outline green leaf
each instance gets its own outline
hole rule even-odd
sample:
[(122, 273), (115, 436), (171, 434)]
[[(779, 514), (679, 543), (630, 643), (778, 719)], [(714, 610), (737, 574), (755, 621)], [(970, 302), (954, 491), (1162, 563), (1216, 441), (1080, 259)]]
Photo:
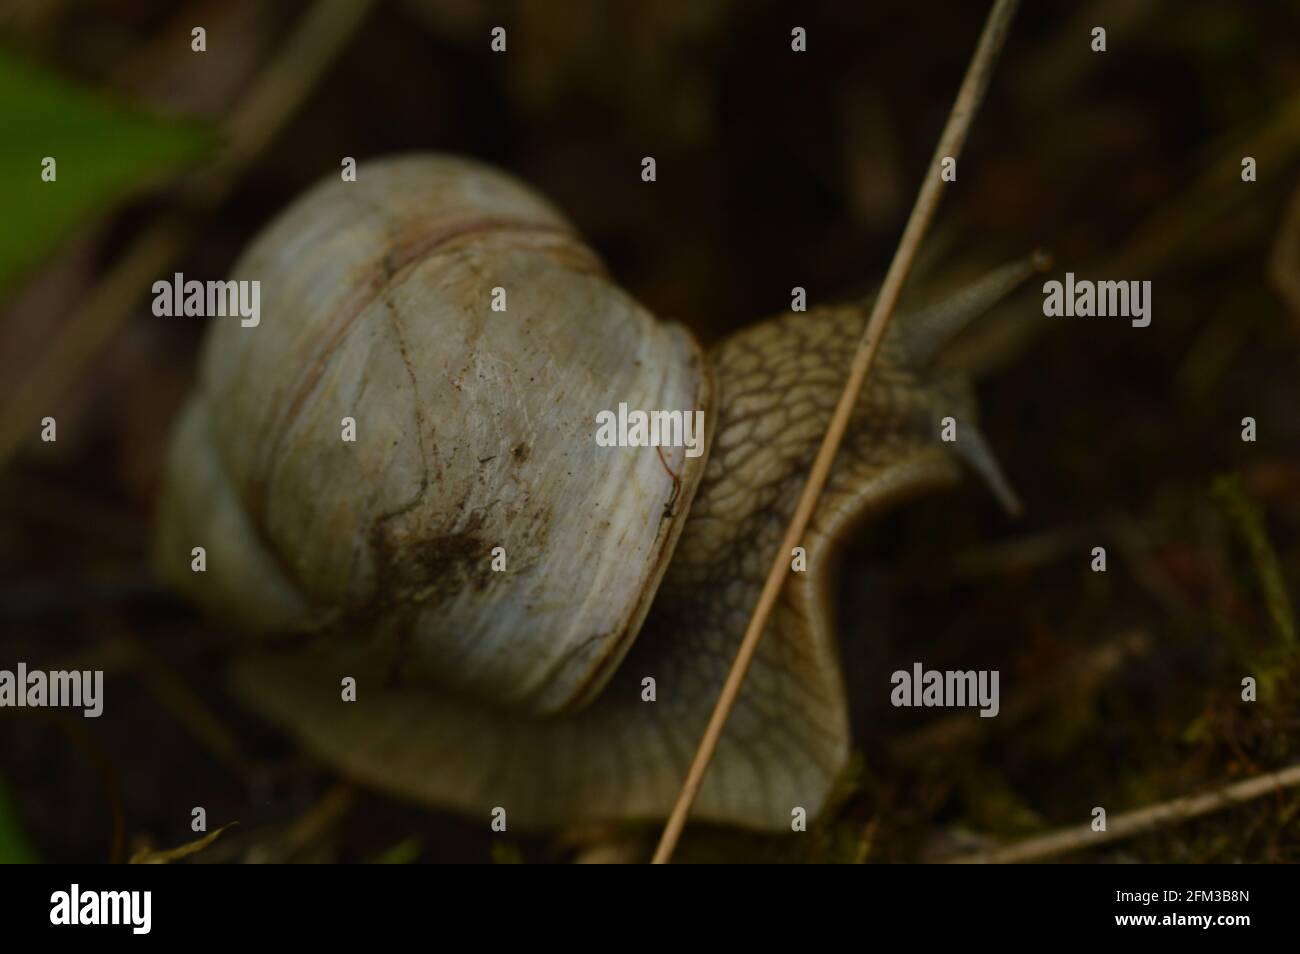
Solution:
[(0, 864), (27, 864), (36, 863), (36, 856), (29, 846), (21, 830), (14, 807), (2, 782), (0, 782)]
[[(202, 157), (213, 139), (196, 124), (158, 120), (127, 104), (96, 93), (0, 51), (0, 295), (4, 294), (21, 274), (37, 262), (74, 225), (184, 165)], [(55, 180), (47, 182), (41, 178), (45, 156), (55, 159)]]
[(385, 851), (373, 861), (378, 864), (411, 864), (418, 859), (423, 850), (423, 844), (419, 838), (412, 836), (397, 843)]
[(1283, 644), (1293, 647), (1298, 643), (1294, 613), (1278, 556), (1270, 541), (1261, 510), (1248, 493), (1240, 476), (1234, 473), (1217, 477), (1213, 484), (1213, 493), (1247, 547), (1264, 596), (1265, 605)]
[(494, 864), (524, 864), (525, 862), (522, 852), (516, 844), (493, 840), (490, 846), (491, 859)]

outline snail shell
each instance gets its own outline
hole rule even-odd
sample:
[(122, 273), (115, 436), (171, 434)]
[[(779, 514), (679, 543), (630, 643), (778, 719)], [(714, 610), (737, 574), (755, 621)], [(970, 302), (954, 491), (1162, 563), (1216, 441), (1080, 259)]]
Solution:
[[(555, 210), (513, 179), (466, 160), (419, 155), (363, 165), (355, 183), (330, 182), (306, 193), (252, 243), (233, 276), (262, 281), (263, 319), (255, 329), (219, 322), (208, 332), (198, 386), (176, 427), (156, 540), (157, 566), (179, 590), (250, 629), (297, 634), (237, 663), (234, 682), (255, 706), (345, 773), (407, 798), (479, 814), (504, 806), (513, 825), (546, 826), (588, 819), (661, 818), (670, 809), (835, 404), (866, 317), (853, 305), (779, 316), (722, 341), (705, 360), (688, 332), (654, 318), (608, 280), (596, 258)], [(787, 831), (794, 807), (818, 814), (849, 757), (848, 711), (831, 607), (838, 547), (856, 525), (895, 502), (956, 481), (961, 455), (1004, 496), (1010, 494), (978, 435), (965, 383), (927, 367), (935, 345), (1029, 274), (1015, 265), (974, 286), (951, 307), (918, 314), (886, 339), (806, 536), (807, 569), (787, 582), (696, 802), (694, 817)], [(594, 414), (624, 402), (639, 409), (706, 410), (711, 453), (692, 459), (679, 448), (597, 447)], [(943, 448), (935, 438), (941, 414), (961, 419), (965, 439)], [(208, 547), (207, 573), (189, 571), (193, 546)], [(356, 418), (357, 442), (340, 441), (341, 417)], [(489, 310), (492, 288), (507, 289), (507, 312)], [(489, 570), (494, 546), (506, 547), (508, 571)], [(356, 678), (356, 702), (340, 701), (340, 679)]]
[[(262, 629), (366, 626), (392, 635), (394, 661), (409, 678), (425, 677), (464, 694), (544, 715), (579, 705), (601, 689), (639, 631), (702, 473), (705, 457), (686, 458), (682, 447), (653, 450), (595, 446), (593, 416), (601, 408), (709, 409), (711, 381), (696, 341), (678, 325), (658, 321), (614, 284), (562, 215), (515, 180), (480, 165), (448, 157), (413, 157), (370, 165), (355, 183), (329, 182), (307, 193), (261, 234), (235, 267), (233, 279), (261, 281), (264, 320), (256, 329), (220, 321), (206, 338), (197, 392), (185, 412), (171, 455), (159, 542), (168, 579), (199, 601)], [(207, 546), (208, 573), (190, 573), (187, 556), (194, 545)], [(491, 572), (491, 550), (503, 546), (508, 572)], [(356, 419), (356, 442), (341, 440), (342, 418)], [(506, 312), (491, 310), (492, 288), (505, 289)]]

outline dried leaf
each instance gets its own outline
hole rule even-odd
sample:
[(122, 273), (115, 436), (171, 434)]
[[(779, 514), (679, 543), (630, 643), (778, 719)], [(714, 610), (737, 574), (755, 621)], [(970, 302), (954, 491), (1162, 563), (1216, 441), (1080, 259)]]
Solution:
[(226, 830), (239, 822), (232, 822), (196, 840), (172, 849), (157, 851), (139, 851), (130, 860), (129, 864), (165, 864), (176, 861), (197, 853), (209, 846)]

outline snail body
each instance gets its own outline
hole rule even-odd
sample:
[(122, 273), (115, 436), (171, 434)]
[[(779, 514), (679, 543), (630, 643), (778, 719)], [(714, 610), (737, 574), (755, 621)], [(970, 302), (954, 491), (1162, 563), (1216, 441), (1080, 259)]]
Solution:
[[(235, 665), (235, 686), (259, 709), (349, 776), (414, 800), (482, 815), (503, 806), (513, 823), (533, 828), (591, 819), (662, 818), (671, 806), (834, 406), (866, 318), (856, 304), (783, 315), (739, 332), (705, 353), (683, 327), (658, 320), (618, 288), (563, 216), (518, 181), (474, 162), (438, 156), (409, 156), (362, 165), (355, 183), (329, 182), (306, 193), (252, 242), (231, 277), (261, 280), (264, 318), (256, 329), (214, 324), (204, 345), (198, 385), (176, 425), (155, 538), (156, 565), (169, 583), (244, 628), (278, 636)], [(849, 757), (848, 716), (830, 603), (838, 543), (863, 519), (903, 499), (958, 480), (957, 452), (1005, 494), (1005, 487), (973, 424), (973, 403), (959, 378), (927, 370), (936, 342), (1025, 277), (1020, 264), (998, 271), (951, 305), (906, 320), (886, 339), (804, 543), (808, 569), (787, 583), (696, 803), (696, 817), (764, 829), (788, 828), (793, 807), (817, 814)], [(609, 446), (595, 440), (597, 414), (620, 406), (704, 414), (703, 448)], [(943, 446), (935, 424), (942, 415), (969, 422), (967, 440)], [(206, 547), (208, 572), (190, 572), (191, 548)], [(343, 701), (339, 680), (355, 678), (356, 702)], [(339, 421), (354, 418), (356, 441), (340, 439)], [(504, 313), (491, 310), (493, 288), (509, 297)]]

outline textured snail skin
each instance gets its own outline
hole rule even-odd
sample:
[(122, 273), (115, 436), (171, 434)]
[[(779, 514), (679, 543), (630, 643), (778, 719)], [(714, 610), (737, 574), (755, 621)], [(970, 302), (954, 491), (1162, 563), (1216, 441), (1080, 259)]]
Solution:
[[(237, 684), (257, 706), (348, 775), (402, 796), (486, 817), (493, 806), (506, 807), (510, 823), (533, 828), (597, 819), (664, 818), (672, 805), (839, 393), (865, 319), (860, 309), (844, 307), (783, 316), (740, 332), (711, 351), (720, 405), (708, 466), (647, 621), (630, 653), (598, 699), (577, 714), (537, 721), (418, 689), (378, 688), (385, 675), (334, 642), (298, 653), (246, 661), (237, 670)], [(958, 385), (927, 384), (904, 368), (901, 350), (886, 343), (805, 540), (809, 567), (788, 581), (696, 802), (693, 818), (787, 832), (794, 806), (818, 814), (850, 753), (847, 705), (839, 664), (833, 606), (836, 546), (861, 521), (903, 499), (956, 482), (960, 470), (934, 440), (936, 412), (960, 416), (970, 408)], [(339, 703), (338, 673), (358, 674), (362, 688), (356, 705)], [(642, 702), (641, 679), (656, 678), (657, 702)]]
[[(615, 286), (561, 215), (515, 180), (473, 163), (441, 157), (411, 157), (361, 166), (357, 183), (321, 185), (296, 203), (255, 240), (233, 276), (265, 279), (260, 327), (214, 326), (208, 333), (198, 386), (176, 430), (156, 537), (159, 572), (200, 604), (248, 629), (281, 634), (233, 666), (239, 693), (341, 773), (405, 798), (483, 818), (502, 806), (513, 829), (666, 816), (682, 781), (837, 399), (866, 318), (858, 306), (782, 315), (735, 334), (703, 356), (683, 328), (656, 320)], [(951, 414), (973, 435), (972, 404), (962, 383), (928, 368), (941, 321), (932, 312), (900, 317), (882, 348), (804, 542), (808, 569), (789, 578), (694, 806), (693, 818), (788, 832), (793, 808), (820, 813), (849, 755), (849, 726), (832, 609), (838, 547), (862, 521), (903, 499), (956, 482), (960, 468), (938, 439), (937, 419)], [(653, 448), (597, 448), (593, 414), (622, 400), (643, 408), (707, 410), (708, 456), (689, 460), (678, 447), (662, 462)], [(510, 313), (486, 315), (487, 288), (509, 285)], [(341, 443), (337, 421), (355, 408), (360, 439)], [(190, 573), (190, 547), (208, 546), (208, 573)], [(510, 553), (507, 573), (487, 570), (497, 542)], [(343, 678), (356, 679), (356, 701), (340, 698)], [(644, 678), (655, 679), (656, 701), (642, 701)]]

